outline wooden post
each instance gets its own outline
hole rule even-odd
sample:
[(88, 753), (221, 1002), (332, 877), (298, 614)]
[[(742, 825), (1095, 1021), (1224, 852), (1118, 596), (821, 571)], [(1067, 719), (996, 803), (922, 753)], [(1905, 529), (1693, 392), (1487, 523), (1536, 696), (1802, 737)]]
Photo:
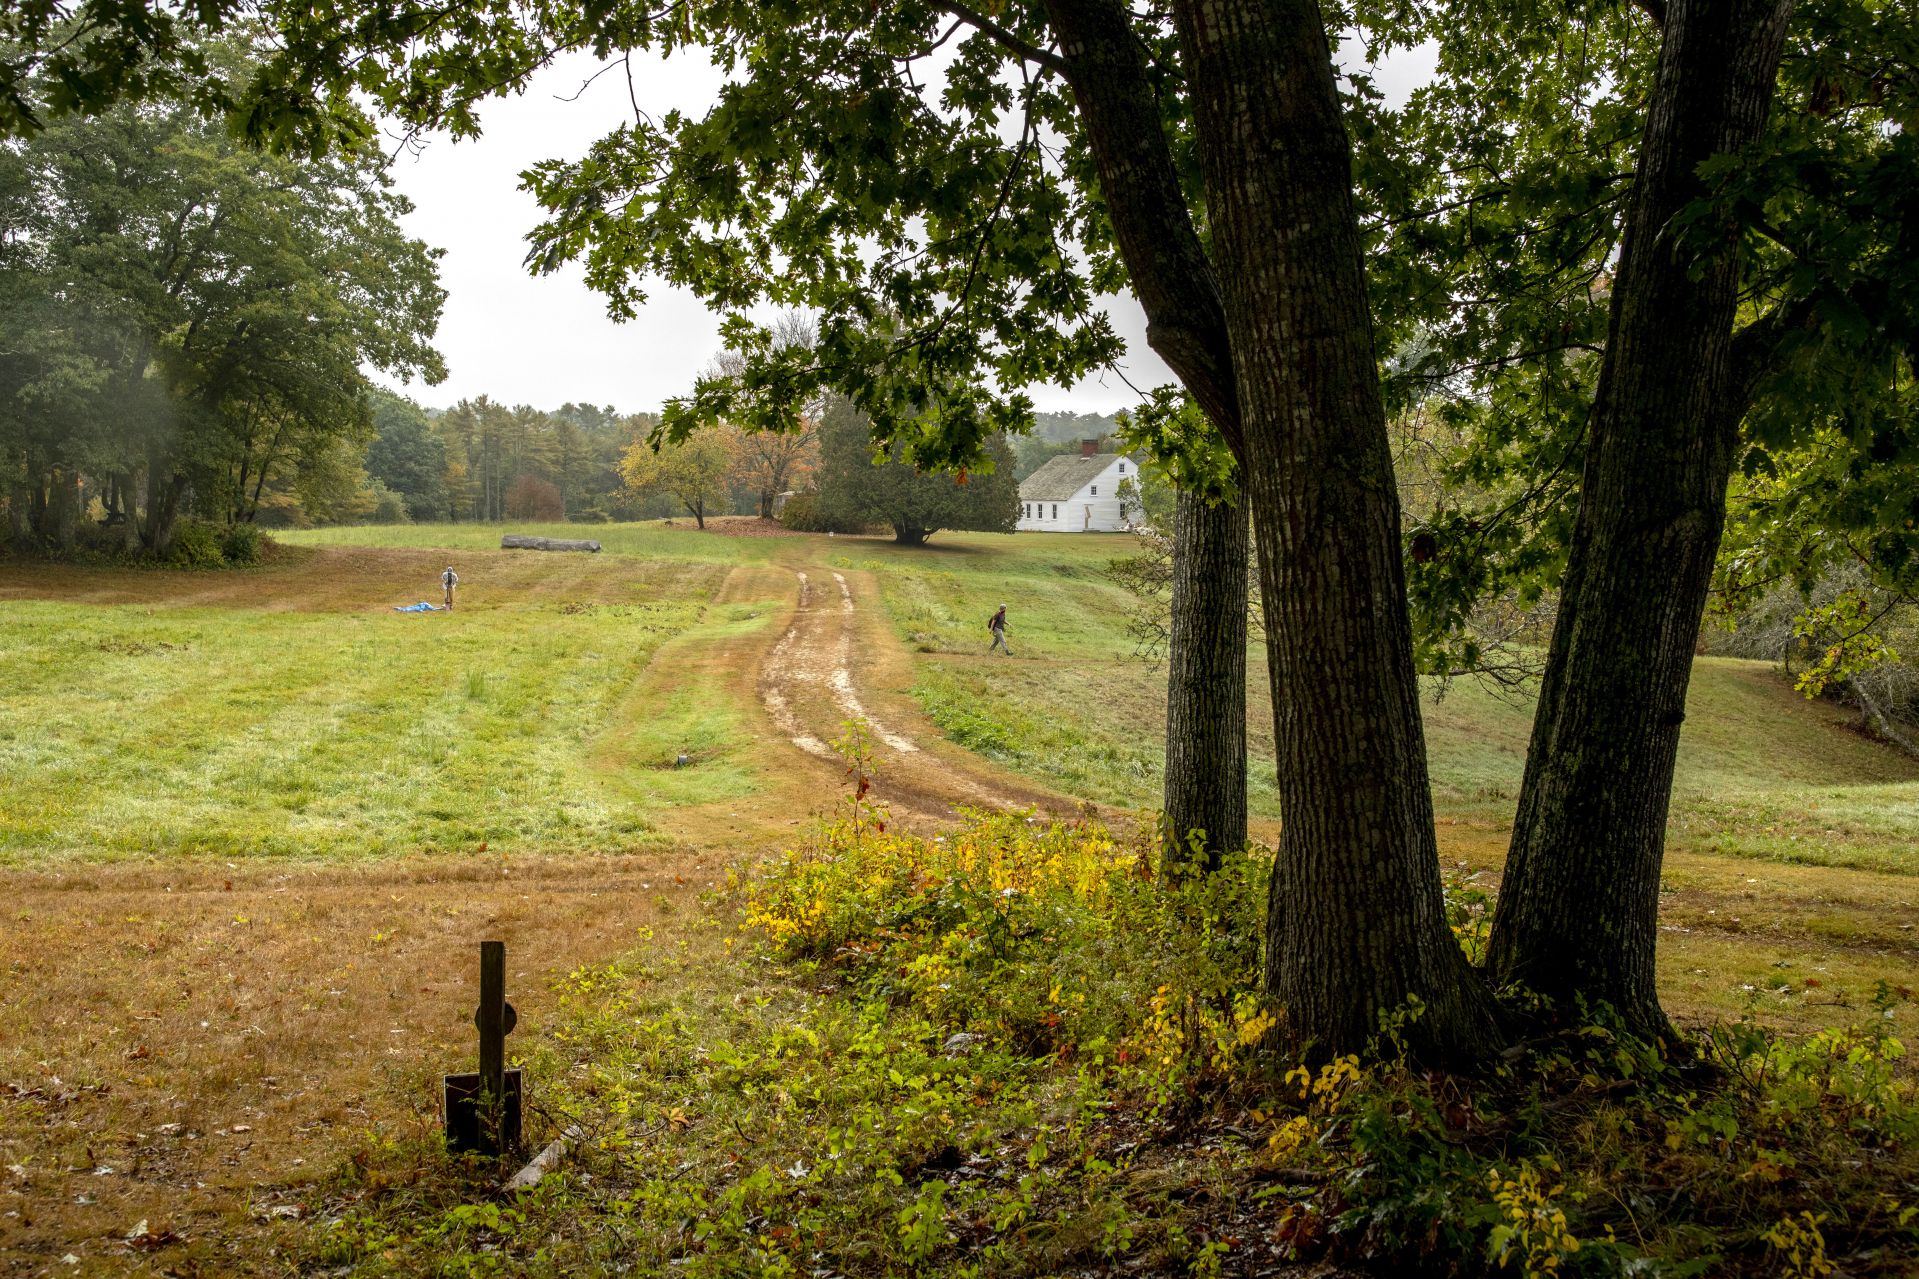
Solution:
[(479, 1065), (481, 1105), (489, 1115), (501, 1113), (505, 1094), (504, 1076), (505, 1062), (505, 943), (498, 941), (482, 941), (480, 948), (480, 1001), (476, 1018), (479, 1036)]
[(480, 1002), (473, 1018), (479, 1033), (479, 1070), (474, 1073), (445, 1075), (443, 1091), (446, 1137), (452, 1149), (496, 1156), (519, 1146), (521, 1134), (522, 1090), (521, 1071), (505, 1069), (505, 1036), (513, 1031), (517, 1018), (512, 1005), (505, 1000), (505, 949), (502, 941), (481, 942)]

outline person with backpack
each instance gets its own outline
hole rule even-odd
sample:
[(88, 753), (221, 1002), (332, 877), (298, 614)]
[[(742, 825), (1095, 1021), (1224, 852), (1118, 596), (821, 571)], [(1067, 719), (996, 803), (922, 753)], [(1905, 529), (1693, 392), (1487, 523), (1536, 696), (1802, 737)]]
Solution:
[(444, 606), (447, 611), (453, 611), (455, 588), (460, 580), (452, 567), (448, 566), (440, 577), (444, 592)]
[(993, 636), (993, 642), (988, 654), (995, 650), (1002, 651), (1009, 657), (1014, 656), (1006, 642), (1006, 606), (1002, 603), (989, 622), (989, 629)]

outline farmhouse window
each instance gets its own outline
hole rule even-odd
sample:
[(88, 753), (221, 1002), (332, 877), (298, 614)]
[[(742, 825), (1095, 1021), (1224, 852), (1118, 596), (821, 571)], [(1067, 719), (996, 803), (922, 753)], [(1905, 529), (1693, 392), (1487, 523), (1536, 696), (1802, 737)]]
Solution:
[(1058, 508), (1056, 504), (1052, 505), (1051, 518), (1057, 520), (1058, 516)]
[(1096, 497), (1098, 493), (1098, 489), (1097, 485), (1091, 486), (1090, 495)]
[(1126, 464), (1122, 461), (1118, 467), (1119, 474), (1124, 475), (1126, 472)]

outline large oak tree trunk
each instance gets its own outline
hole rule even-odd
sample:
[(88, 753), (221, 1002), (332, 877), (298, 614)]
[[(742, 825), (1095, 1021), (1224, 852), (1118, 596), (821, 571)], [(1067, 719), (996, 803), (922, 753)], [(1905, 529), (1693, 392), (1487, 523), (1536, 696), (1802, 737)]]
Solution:
[(9, 533), (15, 548), (24, 547), (30, 534), (30, 519), (31, 493), (26, 481), (17, 479), (9, 486), (8, 501)]
[(1727, 220), (1689, 226), (1677, 216), (1706, 193), (1696, 171), (1709, 158), (1735, 151), (1758, 137), (1768, 111), (1792, 0), (1673, 0), (1664, 13), (1664, 39), (1612, 298), (1609, 340), (1592, 413), (1582, 493), (1489, 955), (1494, 976), (1563, 1001), (1575, 995), (1609, 1003), (1638, 1032), (1657, 1036), (1669, 1030), (1654, 988), (1658, 890), (1672, 780), (1696, 638), (1720, 537), (1743, 400), (1733, 389), (1731, 350), (1738, 280), (1738, 227)]
[(1174, 8), (1193, 107), (1244, 438), (1243, 481), (1261, 567), (1283, 824), (1269, 903), (1266, 974), (1287, 1046), (1316, 1056), (1362, 1050), (1378, 1031), (1378, 1014), (1418, 1001), (1424, 1009), (1406, 1038), (1426, 1058), (1463, 1060), (1481, 1056), (1496, 1038), (1490, 997), (1465, 960), (1445, 919), (1400, 548), (1398, 506), (1352, 193), (1351, 158), (1324, 25), (1315, 0), (1181, 0)]
[(1224, 503), (1213, 504), (1182, 490), (1175, 517), (1163, 800), (1165, 845), (1162, 864), (1170, 875), (1192, 868), (1215, 869), (1222, 854), (1244, 846), (1247, 835), (1246, 667), (1249, 545), (1245, 511)]

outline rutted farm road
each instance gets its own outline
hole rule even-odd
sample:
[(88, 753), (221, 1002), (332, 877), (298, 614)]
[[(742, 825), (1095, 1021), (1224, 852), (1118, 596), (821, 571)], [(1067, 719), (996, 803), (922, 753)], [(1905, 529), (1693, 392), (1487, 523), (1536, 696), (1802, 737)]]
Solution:
[(871, 576), (815, 563), (784, 568), (790, 610), (771, 645), (760, 655), (756, 683), (760, 705), (775, 731), (811, 768), (824, 769), (835, 786), (845, 769), (831, 743), (842, 735), (847, 722), (861, 719), (868, 727), (879, 773), (874, 787), (881, 799), (910, 816), (945, 820), (962, 807), (1034, 807), (1059, 814), (1074, 811), (1078, 804), (1007, 773), (941, 740), (901, 691), (911, 682), (910, 659), (889, 625)]

